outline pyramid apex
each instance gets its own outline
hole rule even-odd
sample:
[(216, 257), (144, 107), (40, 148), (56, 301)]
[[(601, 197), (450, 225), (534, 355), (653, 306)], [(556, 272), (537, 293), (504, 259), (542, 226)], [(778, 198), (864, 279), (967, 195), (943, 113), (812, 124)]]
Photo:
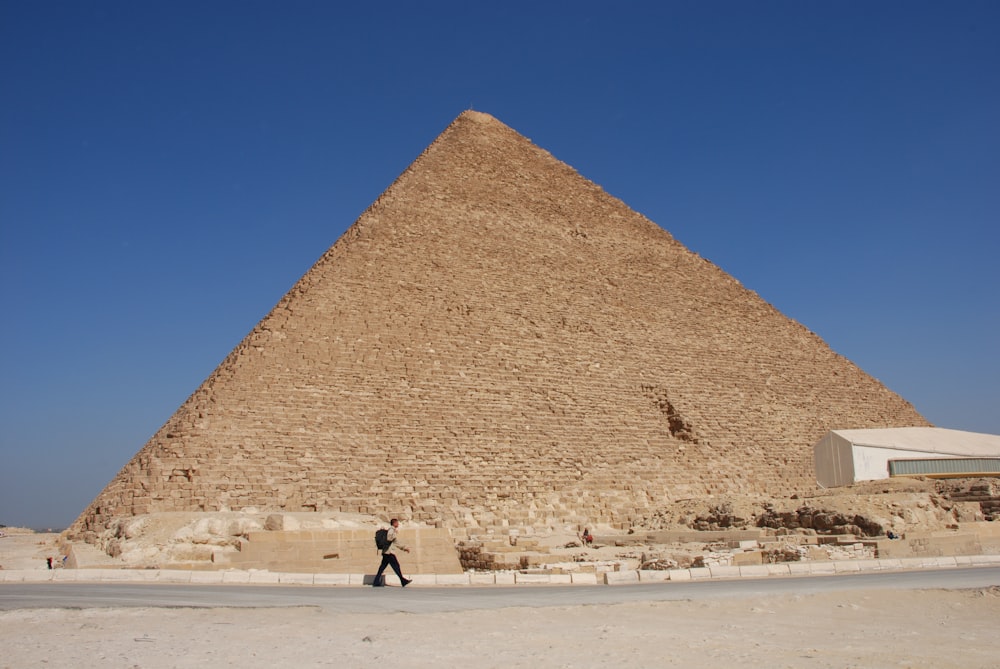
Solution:
[(458, 119), (465, 119), (481, 123), (488, 123), (490, 122), (497, 123), (501, 122), (493, 116), (484, 112), (477, 111), (470, 109), (464, 111), (459, 115)]

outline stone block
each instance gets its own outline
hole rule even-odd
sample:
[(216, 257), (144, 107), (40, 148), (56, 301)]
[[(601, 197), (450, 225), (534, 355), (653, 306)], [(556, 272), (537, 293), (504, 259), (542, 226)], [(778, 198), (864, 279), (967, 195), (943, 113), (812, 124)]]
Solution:
[(577, 585), (598, 585), (597, 573), (593, 572), (572, 572), (570, 575), (572, 584)]
[(224, 572), (216, 571), (192, 571), (191, 576), (190, 583), (195, 584), (221, 584), (222, 582)]
[[(462, 586), (471, 584), (471, 580), (469, 574), (439, 574), (435, 576), (434, 584), (442, 586)], [(418, 582), (417, 581), (416, 577), (414, 577), (414, 583)]]
[(948, 568), (958, 566), (956, 558), (953, 556), (933, 556), (931, 557), (923, 558), (921, 561), (921, 568)]
[(801, 563), (808, 565), (808, 573), (815, 575), (836, 574), (836, 563), (832, 561), (827, 560), (825, 561), (820, 561)]
[(81, 575), (80, 580), (84, 579), (91, 581), (117, 581), (121, 580), (120, 573), (123, 570), (117, 569), (88, 569), (86, 570), (81, 570)]
[(515, 585), (516, 583), (515, 572), (495, 572), (495, 583), (498, 585)]
[(547, 584), (551, 582), (551, 578), (550, 574), (526, 573), (515, 572), (515, 582), (518, 584)]
[(141, 582), (158, 582), (160, 577), (160, 571), (155, 569), (144, 569), (140, 570), (120, 570), (129, 573), (129, 576), (127, 580)]
[(749, 551), (733, 553), (732, 558), (732, 564), (739, 567), (740, 566), (759, 565), (763, 564), (763, 555), (762, 551), (754, 550), (753, 551)]
[(970, 556), (971, 564), (976, 565), (1000, 565), (1000, 555), (981, 555), (977, 556)]
[(688, 570), (690, 574), (691, 579), (695, 580), (711, 578), (712, 574), (710, 568), (706, 567), (693, 567)]
[(57, 569), (25, 569), (20, 572), (22, 576), (21, 581), (25, 583), (43, 583), (54, 580)]
[(768, 565), (759, 564), (757, 565), (747, 565), (738, 567), (740, 576), (745, 577), (756, 578), (767, 577), (771, 575)]
[(53, 580), (53, 575), (56, 570), (49, 570), (20, 570), (21, 577), (20, 582), (32, 583), (47, 582)]
[(626, 570), (628, 571), (606, 572), (603, 575), (605, 585), (617, 585), (635, 583), (639, 582), (639, 570)]
[(51, 580), (59, 582), (73, 582), (79, 580), (79, 570), (69, 569), (56, 569), (52, 571)]
[(223, 576), (222, 583), (243, 583), (247, 584), (250, 583), (250, 572), (243, 570), (228, 570), (221, 572)]
[(313, 584), (319, 586), (345, 586), (350, 585), (350, 574), (316, 573), (313, 577)]
[(670, 580), (670, 575), (668, 570), (639, 570), (638, 573), (640, 582), (654, 583), (655, 582), (665, 582)]
[(278, 581), (281, 584), (296, 585), (313, 585), (313, 574), (308, 573), (278, 572)]
[(670, 581), (688, 581), (693, 579), (689, 569), (672, 569), (667, 571)]
[(859, 572), (861, 571), (861, 567), (858, 561), (850, 560), (839, 560), (833, 562), (834, 569), (836, 573), (844, 573)]
[(248, 543), (251, 544), (278, 543), (282, 541), (282, 534), (278, 532), (266, 531), (256, 531), (252, 532), (249, 532), (246, 539), (241, 539), (239, 544), (242, 551), (244, 545)]
[(191, 571), (185, 570), (165, 569), (159, 571), (159, 581), (167, 583), (190, 583)]
[(712, 578), (736, 578), (740, 577), (740, 567), (736, 566), (714, 566), (708, 568)]
[(470, 585), (492, 585), (496, 584), (496, 575), (492, 572), (471, 572), (469, 575)]

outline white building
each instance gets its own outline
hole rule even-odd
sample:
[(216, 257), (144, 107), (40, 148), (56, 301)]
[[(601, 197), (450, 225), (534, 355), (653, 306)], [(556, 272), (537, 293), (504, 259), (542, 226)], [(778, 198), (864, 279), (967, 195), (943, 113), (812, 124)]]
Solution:
[(817, 481), (823, 488), (849, 485), (858, 481), (885, 479), (893, 475), (959, 476), (1000, 475), (1000, 436), (931, 427), (907, 427), (900, 428), (832, 430), (814, 445), (814, 456)]

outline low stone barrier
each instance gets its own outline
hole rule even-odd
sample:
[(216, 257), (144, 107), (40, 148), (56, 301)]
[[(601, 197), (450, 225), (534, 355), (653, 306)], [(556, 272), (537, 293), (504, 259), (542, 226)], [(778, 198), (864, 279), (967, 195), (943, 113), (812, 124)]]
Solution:
[[(829, 575), (875, 571), (892, 571), (987, 566), (1000, 566), (1000, 554), (990, 555), (899, 558), (890, 559), (800, 562), (734, 567), (706, 567), (685, 569), (563, 573), (557, 574), (509, 572), (470, 572), (458, 574), (412, 574), (413, 585), (426, 586), (605, 585), (621, 585), (643, 583), (663, 583), (710, 579), (755, 578), (807, 575)], [(28, 570), (0, 570), (0, 583), (91, 582), (135, 582), (139, 583), (291, 585), (312, 586), (370, 586), (374, 575), (359, 573), (346, 574), (286, 572), (247, 570), (192, 571), (186, 570), (71, 569), (32, 569)], [(386, 580), (389, 586), (398, 587), (398, 582), (393, 574)]]

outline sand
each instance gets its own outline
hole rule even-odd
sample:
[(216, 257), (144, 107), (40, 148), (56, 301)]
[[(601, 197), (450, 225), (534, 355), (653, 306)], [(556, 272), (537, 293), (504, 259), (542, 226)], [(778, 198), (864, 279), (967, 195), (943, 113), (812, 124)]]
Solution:
[(431, 614), (351, 615), (325, 612), (318, 608), (238, 609), (147, 609), (19, 610), (0, 613), (0, 666), (5, 667), (218, 667), (333, 666), (452, 667), (731, 667), (735, 661), (748, 666), (789, 667), (1000, 668), (1000, 588), (972, 591), (860, 592), (698, 602), (668, 602), (540, 608), (514, 608)]
[[(451, 667), (730, 667), (737, 662), (745, 666), (841, 668), (849, 667), (997, 669), (1000, 665), (1000, 587), (960, 591), (856, 591), (807, 595), (537, 608), (511, 608), (445, 613), (344, 614), (313, 607), (261, 608), (28, 609), (0, 612), (0, 668), (101, 666), (110, 668), (334, 666)], [(0, 538), (0, 563), (9, 568), (36, 568), (50, 549), (49, 535)]]

